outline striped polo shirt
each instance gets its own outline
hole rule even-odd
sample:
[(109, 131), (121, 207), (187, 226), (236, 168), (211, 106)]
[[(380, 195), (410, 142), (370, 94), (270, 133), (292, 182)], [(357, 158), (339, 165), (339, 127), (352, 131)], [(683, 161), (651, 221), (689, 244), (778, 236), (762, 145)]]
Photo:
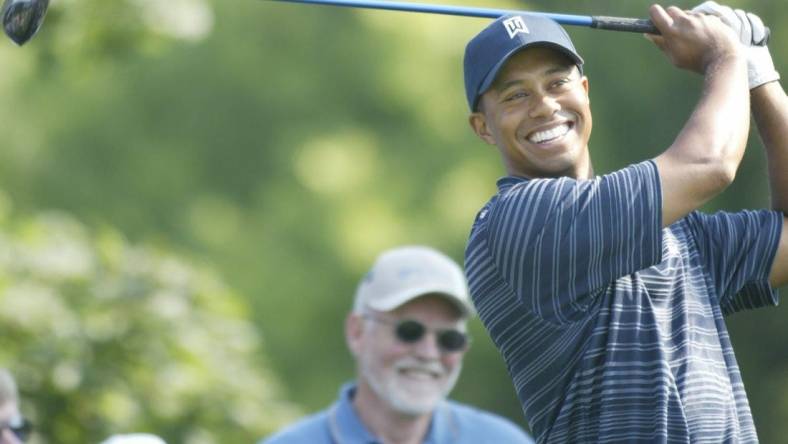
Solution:
[(713, 443), (758, 441), (751, 414), (723, 316), (740, 310), (778, 304), (777, 295), (767, 281), (781, 233), (782, 215), (772, 211), (705, 214), (694, 212), (666, 228), (661, 228), (661, 187), (656, 165), (650, 160), (592, 180), (502, 178), (498, 183), (498, 193), (478, 212), (466, 250), (465, 265), (471, 294), (481, 319), (504, 358), (532, 432), (539, 443), (672, 442)]

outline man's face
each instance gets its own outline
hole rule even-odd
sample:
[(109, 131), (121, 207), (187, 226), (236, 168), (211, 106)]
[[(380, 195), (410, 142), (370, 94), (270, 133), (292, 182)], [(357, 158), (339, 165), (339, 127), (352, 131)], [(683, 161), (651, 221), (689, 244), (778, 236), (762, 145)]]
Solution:
[(19, 418), (20, 418), (20, 413), (17, 404), (14, 402), (5, 402), (0, 405), (0, 444), (21, 444), (21, 442), (13, 432), (8, 427), (8, 425)]
[(588, 145), (592, 124), (587, 78), (581, 75), (574, 63), (561, 53), (545, 47), (533, 47), (520, 51), (507, 61), (490, 89), (481, 96), (479, 111), (471, 114), (470, 122), (474, 130), (483, 140), (499, 148), (508, 174), (532, 178), (568, 176), (578, 178), (586, 178), (592, 176), (588, 151)]
[[(391, 312), (375, 313), (375, 319), (364, 320), (361, 333), (354, 351), (358, 361), (361, 383), (366, 383), (378, 397), (396, 411), (404, 414), (417, 416), (429, 413), (446, 397), (453, 387), (459, 375), (463, 356), (466, 349), (450, 352), (440, 349), (435, 331), (450, 329), (465, 331), (465, 322), (453, 305), (440, 296), (424, 296), (409, 302)], [(408, 343), (397, 338), (395, 331), (397, 321), (410, 320), (419, 322), (427, 327), (427, 333), (416, 342)]]

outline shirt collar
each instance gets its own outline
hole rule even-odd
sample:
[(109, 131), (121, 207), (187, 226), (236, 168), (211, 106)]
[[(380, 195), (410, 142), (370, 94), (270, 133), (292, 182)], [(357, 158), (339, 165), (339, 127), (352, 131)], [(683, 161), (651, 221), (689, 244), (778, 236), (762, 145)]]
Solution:
[[(371, 434), (361, 421), (353, 407), (352, 401), (356, 388), (355, 383), (347, 383), (340, 388), (339, 399), (332, 407), (330, 415), (330, 421), (331, 433), (338, 444), (380, 444), (379, 440)], [(452, 419), (448, 404), (444, 401), (437, 408), (429, 427), (424, 444), (447, 444), (457, 441), (457, 428)]]
[(352, 401), (356, 388), (355, 383), (347, 383), (340, 388), (339, 398), (332, 408), (330, 416), (330, 422), (331, 432), (335, 441), (339, 444), (378, 444), (378, 442), (363, 424), (353, 408)]
[(523, 177), (513, 176), (506, 176), (501, 178), (496, 182), (499, 193), (505, 192), (506, 191), (516, 184), (528, 181), (529, 179)]

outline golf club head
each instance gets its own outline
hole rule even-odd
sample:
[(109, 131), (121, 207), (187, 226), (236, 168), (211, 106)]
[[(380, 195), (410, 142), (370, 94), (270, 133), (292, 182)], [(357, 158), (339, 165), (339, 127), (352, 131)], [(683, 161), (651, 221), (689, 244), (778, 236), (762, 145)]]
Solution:
[(0, 13), (2, 17), (4, 31), (17, 45), (21, 46), (34, 36), (40, 27), (44, 19), (49, 4), (49, 0), (5, 0)]

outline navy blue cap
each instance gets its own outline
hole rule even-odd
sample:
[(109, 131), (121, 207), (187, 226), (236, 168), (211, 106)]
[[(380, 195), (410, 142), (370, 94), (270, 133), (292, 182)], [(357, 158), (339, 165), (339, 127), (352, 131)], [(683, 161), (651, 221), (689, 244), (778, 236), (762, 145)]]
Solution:
[(533, 46), (545, 46), (558, 50), (574, 61), (582, 72), (583, 60), (576, 51), (570, 38), (562, 26), (553, 20), (542, 16), (523, 14), (501, 16), (493, 22), (473, 38), (466, 46), (464, 60), (464, 70), (466, 97), (471, 111), (476, 111), (479, 97), (490, 88), (500, 70), (508, 59), (521, 49)]

